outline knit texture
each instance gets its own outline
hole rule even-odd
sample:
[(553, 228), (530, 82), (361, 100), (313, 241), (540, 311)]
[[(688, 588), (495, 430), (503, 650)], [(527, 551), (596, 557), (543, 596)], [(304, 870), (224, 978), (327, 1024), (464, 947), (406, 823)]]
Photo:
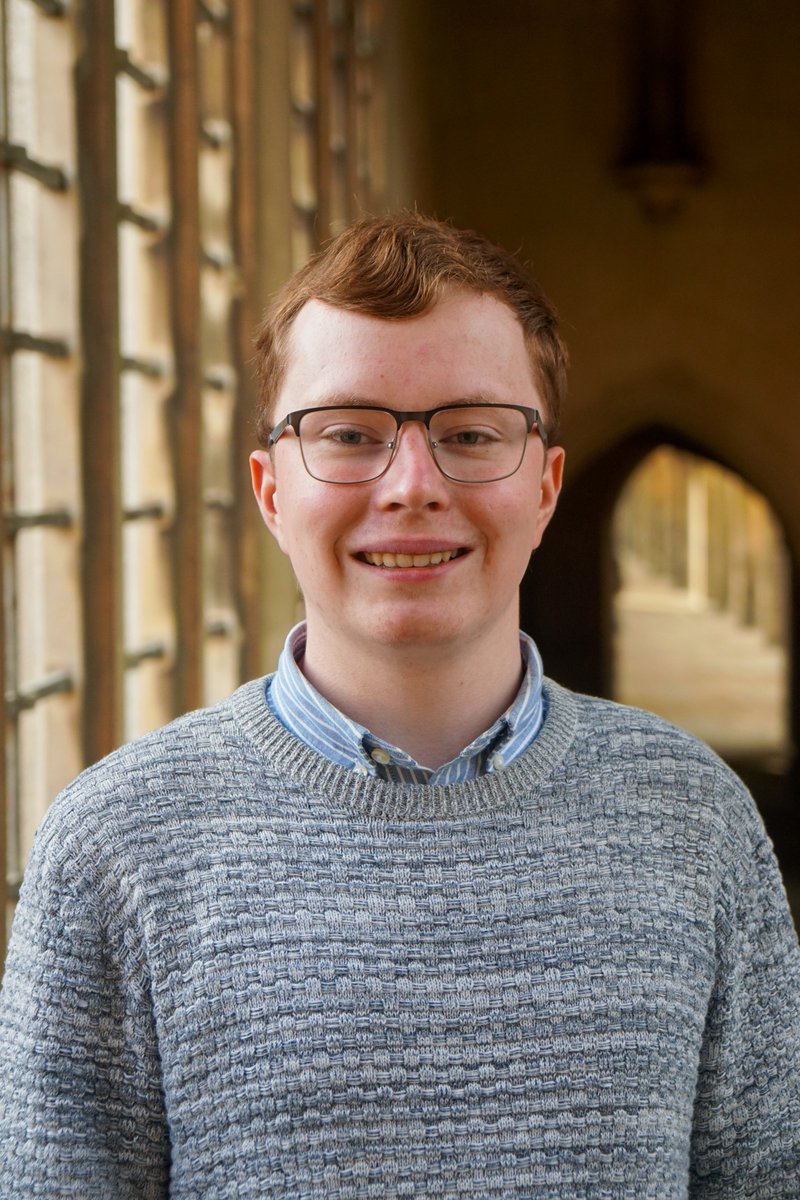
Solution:
[(271, 717), (259, 681), (124, 748), (83, 774), (53, 804), (36, 839), (14, 925), (0, 1020), (0, 1196), (24, 1198), (384, 1198), (397, 1196), (573, 1198), (800, 1197), (800, 956), (771, 847), (747, 792), (709, 750), (653, 716), (546, 686), (546, 720), (533, 747), (503, 773), (451, 786), (402, 786), (356, 776), (308, 749)]

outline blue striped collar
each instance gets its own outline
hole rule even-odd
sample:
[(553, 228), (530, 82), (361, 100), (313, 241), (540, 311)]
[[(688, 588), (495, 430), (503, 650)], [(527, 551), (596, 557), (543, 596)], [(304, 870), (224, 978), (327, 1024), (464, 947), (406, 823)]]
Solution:
[(529, 745), (539, 731), (543, 719), (542, 664), (534, 641), (520, 630), (520, 650), (525, 671), (519, 691), (511, 706), (489, 728), (470, 743), (457, 757), (436, 770), (423, 767), (402, 749), (382, 740), (335, 708), (306, 679), (299, 666), (305, 650), (306, 626), (301, 622), (289, 634), (280, 657), (277, 672), (267, 680), (267, 701), (273, 713), (290, 732), (335, 763), (360, 773), (403, 784), (447, 784), (466, 781), (504, 768), (516, 759)]

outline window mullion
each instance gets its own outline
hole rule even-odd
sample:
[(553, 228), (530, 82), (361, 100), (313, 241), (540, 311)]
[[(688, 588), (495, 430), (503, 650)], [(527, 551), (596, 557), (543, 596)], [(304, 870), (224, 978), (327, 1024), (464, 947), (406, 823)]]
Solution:
[(79, 48), (76, 66), (76, 103), (78, 127), (78, 172), (81, 220), (80, 241), (80, 313), (82, 337), (81, 434), (84, 529), (82, 567), (85, 686), (84, 757), (91, 763), (119, 744), (123, 734), (121, 550), (119, 338), (116, 58), (114, 6), (105, 0), (83, 0), (78, 6)]
[(175, 391), (172, 404), (172, 434), (176, 512), (173, 540), (174, 601), (176, 612), (176, 707), (180, 712), (197, 706), (202, 698), (203, 603), (202, 598), (202, 506), (201, 306), (200, 302), (201, 250), (198, 184), (199, 122), (198, 61), (195, 0), (168, 0), (167, 13), (170, 68), (168, 99), (170, 122), (169, 148), (173, 221), (170, 229), (172, 322), (175, 363)]
[(231, 105), (234, 142), (233, 191), (233, 238), (240, 283), (232, 314), (232, 338), (234, 354), (239, 364), (233, 444), (235, 496), (235, 568), (237, 599), (241, 626), (240, 675), (243, 680), (255, 676), (263, 669), (262, 646), (263, 610), (259, 574), (254, 568), (259, 556), (259, 546), (263, 532), (251, 489), (247, 462), (254, 440), (252, 424), (256, 397), (251, 361), (253, 332), (256, 321), (257, 261), (257, 207), (256, 178), (258, 151), (253, 114), (256, 108), (255, 93), (254, 49), (256, 42), (254, 0), (241, 0), (231, 10), (231, 46), (230, 51)]
[[(0, 951), (4, 959), (11, 909), (7, 878), (9, 865), (8, 828), (10, 815), (16, 804), (7, 751), (15, 733), (8, 720), (5, 698), (9, 685), (15, 686), (16, 664), (10, 643), (6, 607), (13, 599), (11, 588), (14, 578), (13, 569), (8, 570), (9, 547), (5, 538), (0, 553), (0, 646), (3, 650), (4, 667), (0, 681), (0, 834), (0, 883), (2, 887), (2, 904), (0, 908)], [(0, 492), (4, 516), (8, 506), (13, 508), (12, 440), (10, 436), (11, 392), (10, 348), (4, 338), (0, 343), (0, 395), (3, 401), (0, 416)], [(12, 265), (8, 171), (0, 174), (0, 263), (4, 264), (0, 272), (0, 329), (9, 328), (11, 321), (11, 275)], [(4, 0), (0, 0), (0, 138), (8, 139), (7, 55), (6, 16)]]
[(332, 65), (332, 36), (329, 0), (314, 0), (315, 61), (317, 103), (315, 129), (316, 178), (318, 201), (317, 226), (317, 244), (325, 241), (330, 232), (332, 213), (333, 183), (331, 165), (332, 93), (333, 78)]

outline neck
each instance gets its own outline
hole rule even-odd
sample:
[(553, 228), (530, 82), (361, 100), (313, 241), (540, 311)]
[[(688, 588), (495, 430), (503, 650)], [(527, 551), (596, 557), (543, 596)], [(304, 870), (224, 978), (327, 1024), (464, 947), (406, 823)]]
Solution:
[(346, 655), (328, 655), (324, 638), (316, 640), (309, 625), (305, 657), (300, 667), (313, 686), (333, 705), (376, 736), (404, 750), (422, 765), (435, 770), (458, 755), (471, 741), (491, 725), (512, 704), (521, 683), (522, 669), (517, 628), (497, 646), (493, 642), (471, 647), (459, 646), (432, 656), (429, 649), (390, 646), (376, 652), (373, 646), (367, 655), (358, 646)]

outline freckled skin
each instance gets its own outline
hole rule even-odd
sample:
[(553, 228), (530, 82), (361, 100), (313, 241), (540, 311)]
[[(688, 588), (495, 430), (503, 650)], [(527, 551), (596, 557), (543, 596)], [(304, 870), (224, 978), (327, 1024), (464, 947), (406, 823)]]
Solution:
[[(289, 556), (305, 598), (308, 632), (305, 670), (330, 683), (346, 673), (370, 688), (378, 662), (390, 664), (394, 681), (405, 671), (453, 670), (452, 687), (464, 686), (464, 660), (473, 661), (484, 685), (496, 675), (519, 683), (518, 624), (519, 584), (555, 508), (561, 482), (563, 450), (545, 450), (536, 432), (530, 435), (521, 469), (508, 479), (482, 484), (455, 484), (440, 473), (431, 457), (423, 425), (403, 425), (396, 457), (386, 475), (370, 483), (346, 486), (317, 482), (306, 473), (294, 434), (286, 434), (271, 453), (256, 450), (251, 459), (254, 489), (264, 521)], [(346, 396), (400, 410), (426, 409), (467, 398), (542, 408), (519, 323), (510, 309), (495, 298), (455, 288), (423, 316), (396, 321), (378, 319), (311, 301), (299, 312), (291, 332), (287, 372), (276, 404), (275, 422), (294, 409), (334, 403)], [(437, 567), (402, 571), (371, 566), (358, 557), (366, 550), (421, 552), (453, 548), (467, 552)]]

